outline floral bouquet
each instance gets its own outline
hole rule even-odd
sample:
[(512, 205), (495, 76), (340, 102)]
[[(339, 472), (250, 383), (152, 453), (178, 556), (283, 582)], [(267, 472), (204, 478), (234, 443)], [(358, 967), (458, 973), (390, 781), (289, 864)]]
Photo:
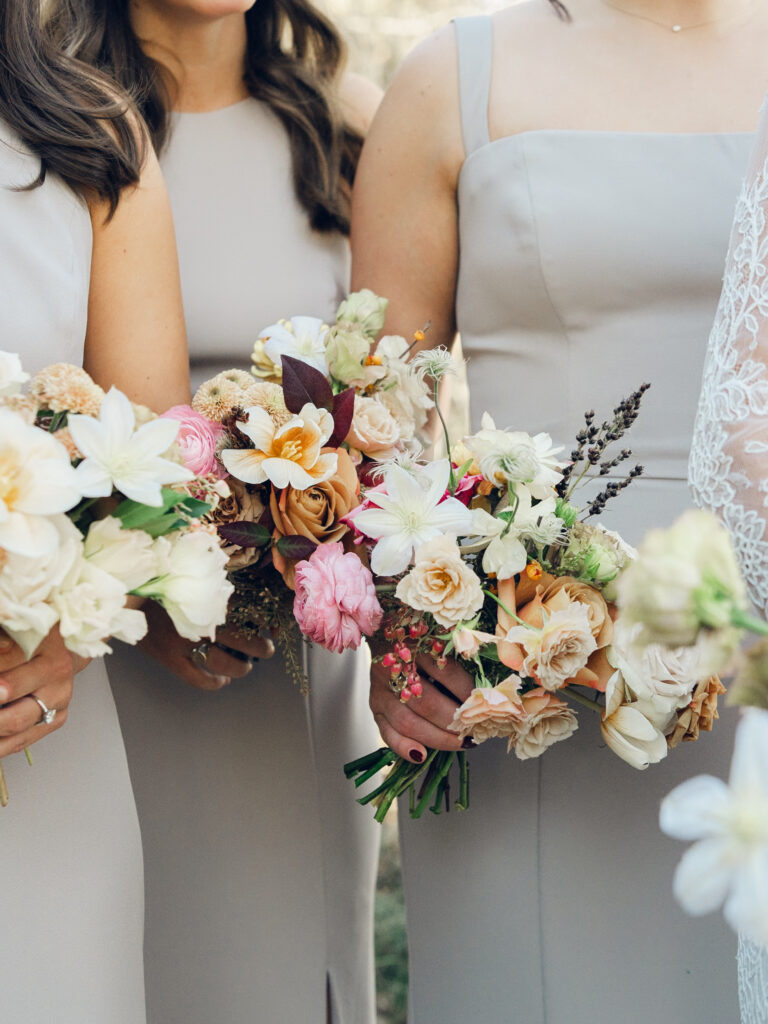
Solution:
[[(640, 547), (639, 556), (620, 581), (619, 596), (622, 617), (631, 622), (636, 648), (668, 650), (673, 646), (686, 651), (704, 673), (736, 670), (728, 702), (746, 707), (737, 731), (729, 784), (710, 776), (699, 776), (678, 786), (662, 803), (660, 819), (661, 829), (673, 838), (695, 842), (680, 861), (674, 880), (675, 895), (688, 914), (707, 914), (723, 905), (726, 919), (733, 928), (760, 946), (768, 947), (768, 638), (768, 624), (750, 615), (746, 588), (727, 529), (713, 516), (705, 511), (689, 510), (669, 529), (651, 531)], [(747, 650), (740, 649), (746, 633), (765, 638)], [(706, 697), (702, 707), (695, 694), (691, 709), (692, 715), (707, 714)]]
[[(549, 435), (498, 429), (486, 414), (480, 431), (449, 451), (448, 460), (426, 464), (402, 457), (381, 468), (379, 484), (365, 488), (363, 502), (346, 517), (353, 524), (364, 561), (368, 556), (383, 610), (383, 647), (377, 654), (402, 702), (418, 700), (423, 689), (415, 659), (425, 653), (443, 664), (452, 655), (474, 676), (474, 692), (456, 711), (451, 727), (468, 747), (500, 736), (520, 760), (539, 756), (554, 743), (568, 739), (579, 725), (574, 704), (599, 713), (604, 741), (619, 756), (640, 770), (665, 757), (669, 748), (711, 726), (719, 680), (701, 677), (698, 661), (683, 649), (635, 648), (633, 626), (615, 618), (616, 581), (635, 555), (619, 536), (589, 521), (643, 472), (638, 465), (616, 478), (632, 451), (617, 446), (638, 415), (645, 384), (600, 425), (590, 411), (568, 462), (561, 462)], [(409, 791), (412, 817), (449, 806), (449, 776), (455, 760), (459, 765), (458, 808), (469, 805), (467, 754), (431, 750), (423, 764), (412, 764), (384, 748), (344, 766), (358, 787), (389, 766), (385, 780), (359, 802), (376, 801), (379, 822), (395, 798)], [(296, 612), (301, 624), (310, 608), (315, 623), (332, 612), (344, 616), (344, 575), (329, 576), (317, 552), (297, 567)], [(439, 350), (418, 355), (413, 362), (433, 383), (436, 407), (438, 380), (448, 370), (450, 355)], [(573, 495), (585, 481), (604, 477), (604, 487), (580, 510)], [(689, 708), (694, 698), (708, 709), (693, 721)]]
[[(302, 630), (315, 639), (314, 627), (322, 629), (323, 645), (336, 652), (360, 643), (362, 633), (373, 633), (379, 625), (381, 609), (369, 592), (370, 573), (353, 551), (353, 530), (346, 516), (360, 504), (360, 489), (381, 462), (400, 456), (413, 447), (417, 433), (424, 427), (432, 403), (422, 376), (406, 358), (410, 345), (401, 337), (384, 337), (373, 354), (373, 344), (384, 323), (386, 301), (365, 290), (342, 301), (332, 326), (316, 318), (298, 316), (263, 329), (255, 346), (253, 375), (241, 370), (227, 370), (201, 385), (189, 407), (170, 410), (182, 423), (180, 442), (189, 466), (198, 473), (225, 479), (229, 493), (205, 518), (217, 529), (235, 590), (228, 619), (246, 637), (268, 628), (276, 636), (289, 672), (303, 687), (307, 686), (300, 655)], [(294, 614), (295, 590), (302, 592), (303, 571), (296, 567), (312, 554), (312, 571), (322, 564), (328, 586), (339, 566), (345, 566), (346, 601), (355, 605), (359, 615), (354, 626), (344, 616), (312, 622), (317, 611), (297, 602), (298, 620)]]
[[(166, 609), (180, 635), (195, 640), (214, 635), (216, 626), (224, 621), (230, 589), (215, 531), (203, 519), (219, 499), (212, 481), (198, 478), (185, 466), (176, 440), (180, 423), (133, 404), (115, 388), (105, 394), (81, 368), (65, 364), (50, 365), (32, 378), (26, 394), (20, 390), (29, 379), (16, 355), (0, 351), (0, 626), (29, 658), (56, 624), (67, 648), (84, 659), (110, 654), (109, 636), (135, 645), (148, 628), (143, 612), (129, 606), (128, 595), (156, 600)], [(0, 765), (0, 803), (8, 802)]]

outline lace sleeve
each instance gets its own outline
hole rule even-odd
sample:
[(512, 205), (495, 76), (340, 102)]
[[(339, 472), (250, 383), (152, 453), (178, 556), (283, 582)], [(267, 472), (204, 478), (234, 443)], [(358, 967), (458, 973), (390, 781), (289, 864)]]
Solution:
[(764, 111), (759, 137), (736, 210), (721, 298), (709, 343), (689, 465), (689, 478), (695, 503), (714, 511), (730, 529), (754, 605), (763, 613), (768, 615), (768, 103)]

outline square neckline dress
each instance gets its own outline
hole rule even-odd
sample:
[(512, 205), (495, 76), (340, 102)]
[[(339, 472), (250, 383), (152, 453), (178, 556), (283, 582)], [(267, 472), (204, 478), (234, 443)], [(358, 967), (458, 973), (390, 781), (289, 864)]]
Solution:
[[(500, 427), (548, 432), (568, 449), (589, 408), (601, 418), (646, 379), (653, 383), (629, 442), (647, 474), (616, 500), (603, 521), (634, 543), (653, 525), (667, 524), (688, 505), (687, 462), (707, 341), (716, 308), (733, 211), (754, 138), (751, 133), (695, 135), (543, 130), (490, 140), (487, 116), (493, 49), (492, 20), (483, 16), (456, 21), (462, 126), (466, 153), (458, 188), (460, 251), (455, 313), (467, 362), (472, 424), (487, 409)], [(658, 803), (677, 783), (702, 771), (727, 775), (735, 713), (728, 708), (713, 733), (673, 751), (665, 762), (638, 773), (604, 747), (597, 717), (580, 709), (578, 733), (531, 762), (509, 758), (501, 743), (487, 743), (471, 753), (472, 803), (468, 811), (413, 822), (400, 813), (411, 966), (411, 1024), (434, 1024), (469, 1019), (488, 1024), (690, 1024), (737, 1019), (735, 937), (718, 917), (689, 920), (672, 899), (672, 879), (681, 849), (658, 831)]]

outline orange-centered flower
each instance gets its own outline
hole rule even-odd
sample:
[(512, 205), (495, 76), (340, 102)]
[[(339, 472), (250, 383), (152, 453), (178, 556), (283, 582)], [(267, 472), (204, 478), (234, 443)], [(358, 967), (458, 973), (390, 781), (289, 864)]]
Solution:
[(254, 449), (225, 449), (220, 456), (227, 470), (235, 477), (247, 483), (258, 484), (268, 480), (280, 489), (289, 486), (301, 491), (330, 479), (337, 471), (338, 457), (335, 452), (324, 452), (323, 447), (333, 431), (333, 420), (329, 413), (307, 403), (299, 414), (278, 428), (265, 410), (255, 406), (248, 410), (248, 422), (238, 422), (238, 429), (252, 441)]

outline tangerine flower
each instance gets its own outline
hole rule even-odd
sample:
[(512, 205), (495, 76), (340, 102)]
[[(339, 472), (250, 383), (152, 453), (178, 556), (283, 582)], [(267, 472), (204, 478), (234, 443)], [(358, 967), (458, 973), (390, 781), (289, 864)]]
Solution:
[(338, 466), (337, 452), (322, 450), (333, 431), (333, 419), (329, 413), (307, 403), (299, 414), (278, 428), (264, 409), (256, 406), (247, 410), (248, 422), (238, 421), (238, 429), (253, 442), (253, 449), (226, 449), (221, 452), (221, 460), (231, 475), (248, 484), (261, 484), (268, 480), (279, 489), (289, 486), (300, 491), (329, 480), (336, 474)]

